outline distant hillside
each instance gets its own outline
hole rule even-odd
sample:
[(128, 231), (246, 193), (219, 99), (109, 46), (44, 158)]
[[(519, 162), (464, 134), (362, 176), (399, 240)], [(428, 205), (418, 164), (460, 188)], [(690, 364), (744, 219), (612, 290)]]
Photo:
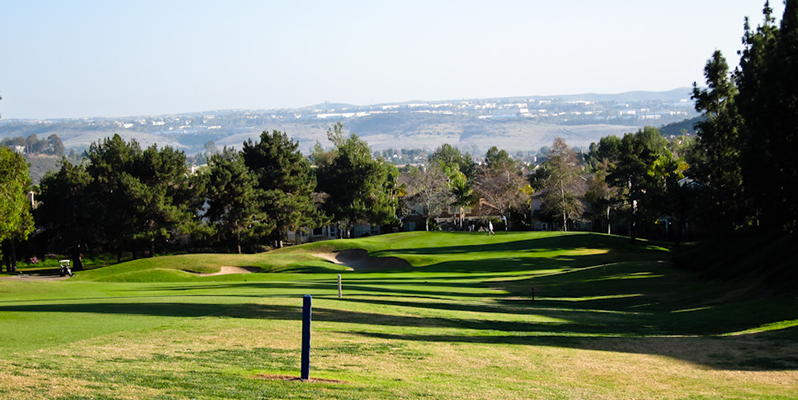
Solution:
[(698, 116), (693, 118), (678, 122), (671, 123), (661, 127), (660, 132), (665, 136), (678, 136), (684, 134), (696, 135), (696, 131), (694, 125), (698, 122), (703, 120), (705, 118), (702, 116)]
[(191, 154), (203, 151), (205, 143), (212, 141), (218, 146), (240, 147), (245, 140), (257, 138), (262, 131), (280, 130), (298, 141), (303, 152), (308, 152), (316, 142), (329, 147), (325, 131), (338, 122), (342, 122), (346, 131), (363, 136), (374, 150), (395, 149), (433, 149), (444, 143), (449, 143), (476, 154), (484, 153), (491, 145), (514, 151), (534, 151), (551, 144), (556, 137), (563, 137), (570, 146), (587, 146), (605, 136), (633, 132), (646, 125), (661, 126), (678, 122), (697, 116), (687, 88), (664, 92), (633, 92), (607, 95), (595, 94), (553, 96), (535, 96), (439, 101), (420, 101), (362, 106), (329, 102), (295, 109), (249, 110), (227, 110), (168, 115), (44, 120), (0, 120), (0, 138), (35, 135), (42, 138), (57, 133), (67, 150), (82, 151), (92, 143), (117, 133), (127, 140), (135, 139), (143, 146), (171, 146)]
[(692, 91), (690, 88), (680, 88), (669, 91), (662, 92), (640, 91), (635, 91), (618, 94), (593, 94), (571, 95), (558, 96), (564, 99), (571, 100), (587, 100), (599, 102), (605, 102), (609, 101), (620, 102), (634, 102), (663, 101), (678, 102), (689, 99)]
[(40, 182), (42, 177), (48, 172), (59, 168), (59, 164), (62, 159), (62, 157), (51, 155), (27, 155), (25, 158), (29, 165), (29, 171), (32, 182), (37, 186)]
[(407, 117), (395, 114), (385, 114), (372, 116), (351, 121), (346, 126), (352, 131), (364, 137), (374, 149), (399, 148), (420, 148), (435, 149), (446, 142), (476, 154), (483, 153), (492, 146), (512, 150), (537, 150), (544, 146), (550, 146), (556, 137), (563, 137), (570, 146), (587, 146), (592, 142), (596, 142), (602, 137), (610, 135), (619, 135), (637, 130), (638, 126), (609, 125), (603, 124), (573, 125), (564, 125), (548, 124), (528, 119), (477, 119), (460, 116), (424, 114)]

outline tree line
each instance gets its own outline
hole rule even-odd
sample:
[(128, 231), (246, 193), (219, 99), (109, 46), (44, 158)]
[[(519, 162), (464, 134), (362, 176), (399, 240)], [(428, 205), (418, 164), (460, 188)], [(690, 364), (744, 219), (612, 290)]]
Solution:
[[(381, 225), (386, 230), (400, 227), (402, 218), (412, 213), (423, 216), (428, 230), (430, 221), (447, 209), (473, 206), (505, 221), (508, 229), (530, 229), (531, 215), (527, 212), (533, 190), (529, 180), (540, 182), (542, 170), (550, 174), (543, 187), (559, 175), (558, 152), (573, 153), (561, 140), (554, 143), (551, 159), (537, 173), (493, 146), (478, 165), (471, 156), (448, 144), (441, 146), (428, 157), (428, 168), (409, 166), (400, 169), (382, 159), (374, 158), (366, 142), (355, 134), (346, 135), (340, 122), (328, 131), (330, 149), (317, 144), (309, 158), (299, 153), (298, 144), (281, 131), (263, 132), (257, 141), (247, 140), (239, 151), (228, 147), (209, 155), (207, 165), (195, 171), (188, 170), (185, 154), (170, 147), (142, 147), (135, 141), (126, 142), (118, 134), (91, 145), (80, 163), (63, 158), (59, 169), (44, 176), (37, 191), (30, 184), (24, 158), (5, 148), (3, 165), (18, 172), (3, 188), (14, 189), (14, 201), (4, 203), (16, 219), (7, 222), (3, 237), (10, 271), (16, 260), (16, 244), (27, 240), (26, 253), (56, 252), (70, 255), (76, 270), (82, 269), (81, 256), (87, 252), (115, 253), (119, 262), (128, 254), (137, 257), (175, 250), (175, 242), (194, 250), (231, 251), (239, 252), (281, 247), (289, 231), (300, 232), (326, 225), (335, 225), (341, 238), (351, 237), (355, 223)], [(582, 218), (572, 212), (563, 221)], [(546, 199), (546, 210), (554, 210), (553, 202)], [(35, 198), (25, 198), (26, 192), (37, 192)], [(465, 229), (461, 218), (456, 229)], [(570, 177), (564, 177), (563, 193)]]
[(5, 147), (18, 147), (23, 148), (26, 154), (40, 154), (53, 155), (59, 157), (63, 157), (65, 154), (65, 148), (60, 138), (55, 134), (51, 134), (45, 139), (40, 140), (35, 134), (31, 134), (27, 138), (20, 136), (11, 138), (7, 138), (0, 140), (0, 146)]
[[(694, 82), (692, 97), (702, 117), (695, 125), (697, 136), (694, 140), (681, 137), (668, 143), (652, 128), (646, 128), (634, 134), (626, 134), (621, 138), (607, 137), (591, 147), (584, 160), (585, 170), (592, 173), (584, 186), (577, 185), (579, 172), (569, 155), (555, 155), (539, 174), (552, 189), (544, 200), (552, 214), (562, 217), (563, 224), (573, 215), (578, 215), (583, 204), (590, 204), (593, 215), (598, 218), (604, 210), (608, 222), (615, 215), (625, 221), (632, 239), (639, 233), (651, 233), (660, 216), (667, 216), (674, 224), (676, 240), (688, 221), (696, 223), (707, 232), (728, 240), (729, 235), (742, 226), (795, 233), (798, 226), (798, 165), (795, 161), (796, 138), (798, 129), (798, 50), (798, 0), (787, 0), (781, 23), (777, 24), (768, 1), (764, 3), (762, 23), (754, 28), (746, 17), (739, 65), (731, 71), (721, 51), (715, 51), (704, 67), (705, 87)], [(584, 202), (574, 201), (582, 192)]]

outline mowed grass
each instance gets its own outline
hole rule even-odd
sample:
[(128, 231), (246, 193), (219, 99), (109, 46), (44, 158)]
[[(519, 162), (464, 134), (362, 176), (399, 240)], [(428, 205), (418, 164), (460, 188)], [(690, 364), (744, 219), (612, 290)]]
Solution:
[[(798, 399), (798, 298), (793, 294), (772, 294), (756, 282), (707, 282), (671, 266), (671, 249), (659, 244), (643, 242), (633, 247), (626, 238), (592, 234), (512, 233), (488, 237), (482, 234), (406, 233), (350, 240), (322, 242), (256, 255), (192, 255), (153, 258), (82, 272), (66, 281), (0, 280), (0, 399), (254, 399), (275, 398), (384, 399), (409, 398), (462, 399)], [(312, 254), (355, 248), (366, 249), (372, 256), (404, 258), (411, 266), (354, 272), (316, 257)], [(313, 295), (313, 341), (311, 377), (338, 381), (302, 382), (259, 378), (259, 376), (299, 376), (302, 295)], [(211, 276), (196, 275), (218, 271), (223, 266), (258, 268), (259, 273)], [(337, 298), (337, 276), (343, 276), (344, 298)]]

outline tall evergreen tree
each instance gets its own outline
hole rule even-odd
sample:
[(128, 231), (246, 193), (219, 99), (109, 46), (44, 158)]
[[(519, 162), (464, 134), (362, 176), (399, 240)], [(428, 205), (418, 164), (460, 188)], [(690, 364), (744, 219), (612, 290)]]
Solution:
[(93, 202), (93, 206), (104, 244), (117, 252), (117, 259), (121, 261), (123, 251), (131, 251), (135, 255), (142, 245), (153, 255), (156, 241), (168, 239), (173, 231), (185, 228), (193, 217), (190, 207), (196, 197), (193, 188), (185, 174), (185, 154), (168, 147), (159, 149), (154, 145), (144, 151), (135, 140), (126, 143), (118, 134), (97, 143), (92, 143), (87, 153), (87, 171), (93, 180), (86, 193)]
[(769, 4), (765, 3), (764, 22), (753, 32), (747, 22), (743, 42), (745, 47), (741, 54), (740, 68), (736, 72), (735, 77), (740, 89), (738, 100), (740, 112), (745, 120), (744, 132), (746, 141), (743, 169), (745, 186), (762, 225), (773, 227), (782, 227), (790, 231), (798, 229), (798, 176), (798, 166), (794, 161), (794, 150), (796, 145), (798, 130), (798, 79), (795, 72), (798, 68), (798, 0), (787, 0), (780, 27), (776, 27)]
[(186, 159), (185, 154), (168, 146), (161, 149), (154, 145), (143, 151), (135, 161), (130, 172), (122, 176), (127, 201), (134, 209), (134, 239), (146, 244), (150, 255), (155, 255), (155, 242), (169, 239), (174, 231), (187, 231), (193, 216), (193, 211), (190, 207), (195, 194), (186, 175)]
[(40, 184), (41, 194), (39, 198), (41, 205), (37, 208), (35, 213), (38, 226), (42, 228), (49, 244), (71, 255), (72, 269), (78, 271), (83, 269), (81, 253), (90, 245), (95, 244), (99, 233), (97, 227), (97, 220), (94, 213), (96, 209), (95, 200), (88, 196), (93, 179), (86, 170), (85, 165), (73, 165), (67, 160), (63, 158), (60, 170), (45, 174)]
[(117, 262), (122, 262), (123, 252), (132, 249), (133, 244), (135, 209), (126, 197), (124, 177), (131, 170), (136, 158), (141, 155), (141, 148), (135, 140), (127, 144), (120, 136), (115, 134), (114, 136), (91, 144), (86, 154), (88, 162), (87, 171), (94, 179), (86, 194), (91, 199), (96, 201), (94, 212), (96, 220), (96, 224), (101, 231), (102, 244), (109, 250), (117, 251)]
[(376, 224), (395, 222), (398, 202), (397, 189), (398, 169), (383, 162), (373, 159), (367, 143), (354, 134), (344, 136), (342, 127), (340, 123), (328, 131), (328, 138), (335, 146), (334, 157), (327, 163), (317, 166), (318, 190), (327, 196), (323, 207), (327, 214), (344, 227), (347, 237), (351, 237), (351, 230), (356, 222), (365, 222)]
[(258, 204), (257, 176), (247, 168), (241, 153), (225, 147), (222, 152), (211, 155), (209, 162), (208, 182), (206, 195), (208, 207), (204, 216), (210, 222), (219, 238), (234, 241), (237, 252), (242, 253), (242, 241), (255, 233), (255, 226), (262, 218)]
[(718, 224), (717, 228), (725, 232), (732, 229), (732, 224), (739, 221), (738, 211), (742, 206), (742, 185), (741, 150), (743, 143), (740, 133), (742, 121), (737, 111), (734, 100), (737, 93), (736, 87), (730, 77), (727, 63), (720, 51), (715, 51), (711, 59), (707, 62), (704, 72), (708, 89), (699, 88), (695, 82), (692, 97), (695, 101), (696, 110), (703, 113), (705, 119), (695, 124), (698, 135), (698, 147), (701, 152), (700, 161), (692, 174), (704, 184), (709, 201), (712, 217), (705, 219)]
[(472, 179), (474, 175), (476, 166), (470, 153), (461, 153), (459, 149), (447, 143), (440, 146), (434, 152), (428, 156), (428, 163), (440, 163), (449, 167), (456, 166), (459, 171), (469, 179)]
[(260, 141), (254, 144), (251, 139), (244, 143), (242, 153), (244, 163), (257, 176), (260, 199), (261, 214), (264, 219), (262, 226), (266, 228), (266, 235), (275, 247), (280, 247), (287, 230), (297, 230), (304, 227), (314, 228), (321, 218), (316, 208), (313, 193), (316, 186), (316, 180), (311, 170), (309, 161), (298, 151), (299, 142), (294, 142), (284, 133), (277, 131), (270, 133), (264, 131), (260, 137)]
[(509, 155), (506, 150), (502, 149), (498, 149), (496, 146), (492, 146), (487, 152), (484, 159), (484, 164), (487, 168), (498, 171), (501, 170), (511, 170), (515, 169), (515, 163)]
[(656, 128), (646, 127), (633, 134), (627, 133), (622, 137), (618, 154), (618, 161), (611, 168), (607, 180), (614, 186), (622, 188), (622, 195), (629, 209), (629, 233), (632, 243), (636, 240), (641, 224), (647, 223), (653, 218), (659, 216), (655, 203), (649, 201), (653, 193), (658, 190), (658, 186), (650, 173), (650, 169), (661, 156), (667, 152), (667, 143)]
[(798, 165), (795, 161), (795, 152), (798, 147), (798, 0), (786, 0), (784, 13), (782, 18), (775, 50), (766, 71), (768, 78), (766, 91), (771, 95), (770, 102), (773, 118), (769, 120), (772, 138), (770, 142), (770, 152), (773, 156), (772, 164), (773, 168), (772, 172), (779, 181), (779, 185), (773, 188), (774, 211), (786, 229), (791, 232), (798, 232)]

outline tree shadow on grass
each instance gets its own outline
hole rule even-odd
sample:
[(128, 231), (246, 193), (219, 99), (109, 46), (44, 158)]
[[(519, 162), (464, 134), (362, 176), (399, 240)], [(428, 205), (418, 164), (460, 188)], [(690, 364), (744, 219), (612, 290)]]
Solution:
[[(717, 369), (770, 370), (798, 370), (798, 344), (795, 327), (780, 329), (780, 334), (762, 333), (722, 337), (718, 335), (744, 331), (770, 323), (798, 319), (796, 298), (753, 299), (729, 301), (724, 297), (727, 287), (700, 281), (690, 273), (674, 270), (655, 256), (626, 251), (616, 238), (598, 237), (595, 247), (611, 249), (609, 253), (546, 257), (537, 257), (523, 247), (533, 245), (539, 248), (550, 238), (549, 248), (571, 249), (592, 245), (579, 236), (574, 243), (566, 236), (507, 243), (507, 251), (519, 251), (519, 257), (445, 262), (419, 268), (420, 272), (435, 272), (432, 276), (354, 274), (344, 282), (345, 299), (333, 300), (337, 282), (311, 278), (294, 282), (289, 281), (174, 285), (132, 289), (139, 293), (147, 291), (167, 293), (153, 298), (174, 298), (174, 302), (99, 303), (73, 300), (66, 304), (22, 304), (0, 306), (0, 312), (38, 312), (83, 313), (184, 317), (215, 317), (299, 321), (302, 315), (298, 293), (297, 306), (219, 303), (211, 297), (291, 297), (290, 292), (320, 294), (328, 306), (314, 308), (313, 317), (317, 322), (347, 324), (345, 333), (390, 340), (484, 343), (548, 346), (668, 356)], [(445, 252), (497, 251), (496, 245), (453, 246)], [(413, 251), (439, 254), (441, 248), (392, 250), (409, 254)], [(384, 308), (384, 312), (350, 310), (365, 306), (371, 310)], [(444, 330), (461, 334), (435, 334), (435, 329)], [(130, 296), (131, 301), (142, 301), (142, 297)], [(535, 273), (546, 270), (560, 273)], [(339, 300), (341, 307), (330, 305)]]
[[(655, 316), (643, 317), (642, 321), (626, 315), (608, 317), (591, 310), (559, 309), (524, 307), (523, 312), (530, 320), (505, 320), (487, 317), (482, 319), (419, 316), (357, 311), (318, 307), (313, 309), (313, 320), (318, 323), (343, 323), (350, 327), (344, 333), (389, 340), (399, 340), (429, 342), (500, 344), (563, 347), (569, 348), (667, 356), (716, 369), (769, 371), (798, 369), (798, 342), (783, 339), (796, 333), (796, 327), (785, 329), (776, 336), (772, 333), (740, 335), (728, 337), (710, 336), (674, 336), (658, 332), (662, 327), (651, 329), (635, 323), (656, 321)], [(302, 313), (300, 306), (249, 304), (185, 303), (90, 303), (86, 304), (50, 304), (2, 306), (0, 312), (43, 312), (116, 314), (179, 317), (213, 317), (300, 321)], [(428, 303), (390, 301), (381, 304), (392, 307), (448, 308), (453, 310), (492, 313), (498, 311), (494, 306), (447, 305), (443, 306)], [(446, 328), (464, 330), (462, 335), (428, 334), (415, 334), (412, 328), (424, 330)], [(399, 333), (374, 332), (375, 327), (402, 327), (401, 332), (411, 329), (411, 333)], [(558, 320), (555, 322), (533, 322), (536, 317)], [(377, 303), (372, 300), (363, 300), (369, 303)]]
[[(183, 303), (89, 303), (87, 304), (53, 304), (2, 306), (0, 312), (38, 312), (115, 314), (178, 317), (199, 317), (210, 316), (232, 318), (283, 320), (300, 320), (302, 316), (302, 307), (295, 306), (251, 304)], [(512, 332), (548, 332), (553, 330), (565, 334), (625, 334), (616, 327), (604, 324), (585, 324), (572, 322), (531, 324), (527, 322), (495, 320), (414, 316), (407, 316), (315, 307), (312, 312), (314, 321), (380, 326), (432, 328), (452, 328), (478, 330)]]
[[(541, 346), (662, 356), (685, 361), (717, 370), (744, 371), (791, 371), (798, 370), (798, 345), (794, 342), (785, 343), (778, 341), (763, 340), (767, 335), (758, 334), (730, 337), (596, 337), (529, 335), (498, 335), (482, 336), (393, 334), (361, 331), (351, 333), (365, 337), (392, 340), (416, 341), (428, 343), (466, 343)], [(791, 327), (791, 335), (798, 335), (798, 330)]]

